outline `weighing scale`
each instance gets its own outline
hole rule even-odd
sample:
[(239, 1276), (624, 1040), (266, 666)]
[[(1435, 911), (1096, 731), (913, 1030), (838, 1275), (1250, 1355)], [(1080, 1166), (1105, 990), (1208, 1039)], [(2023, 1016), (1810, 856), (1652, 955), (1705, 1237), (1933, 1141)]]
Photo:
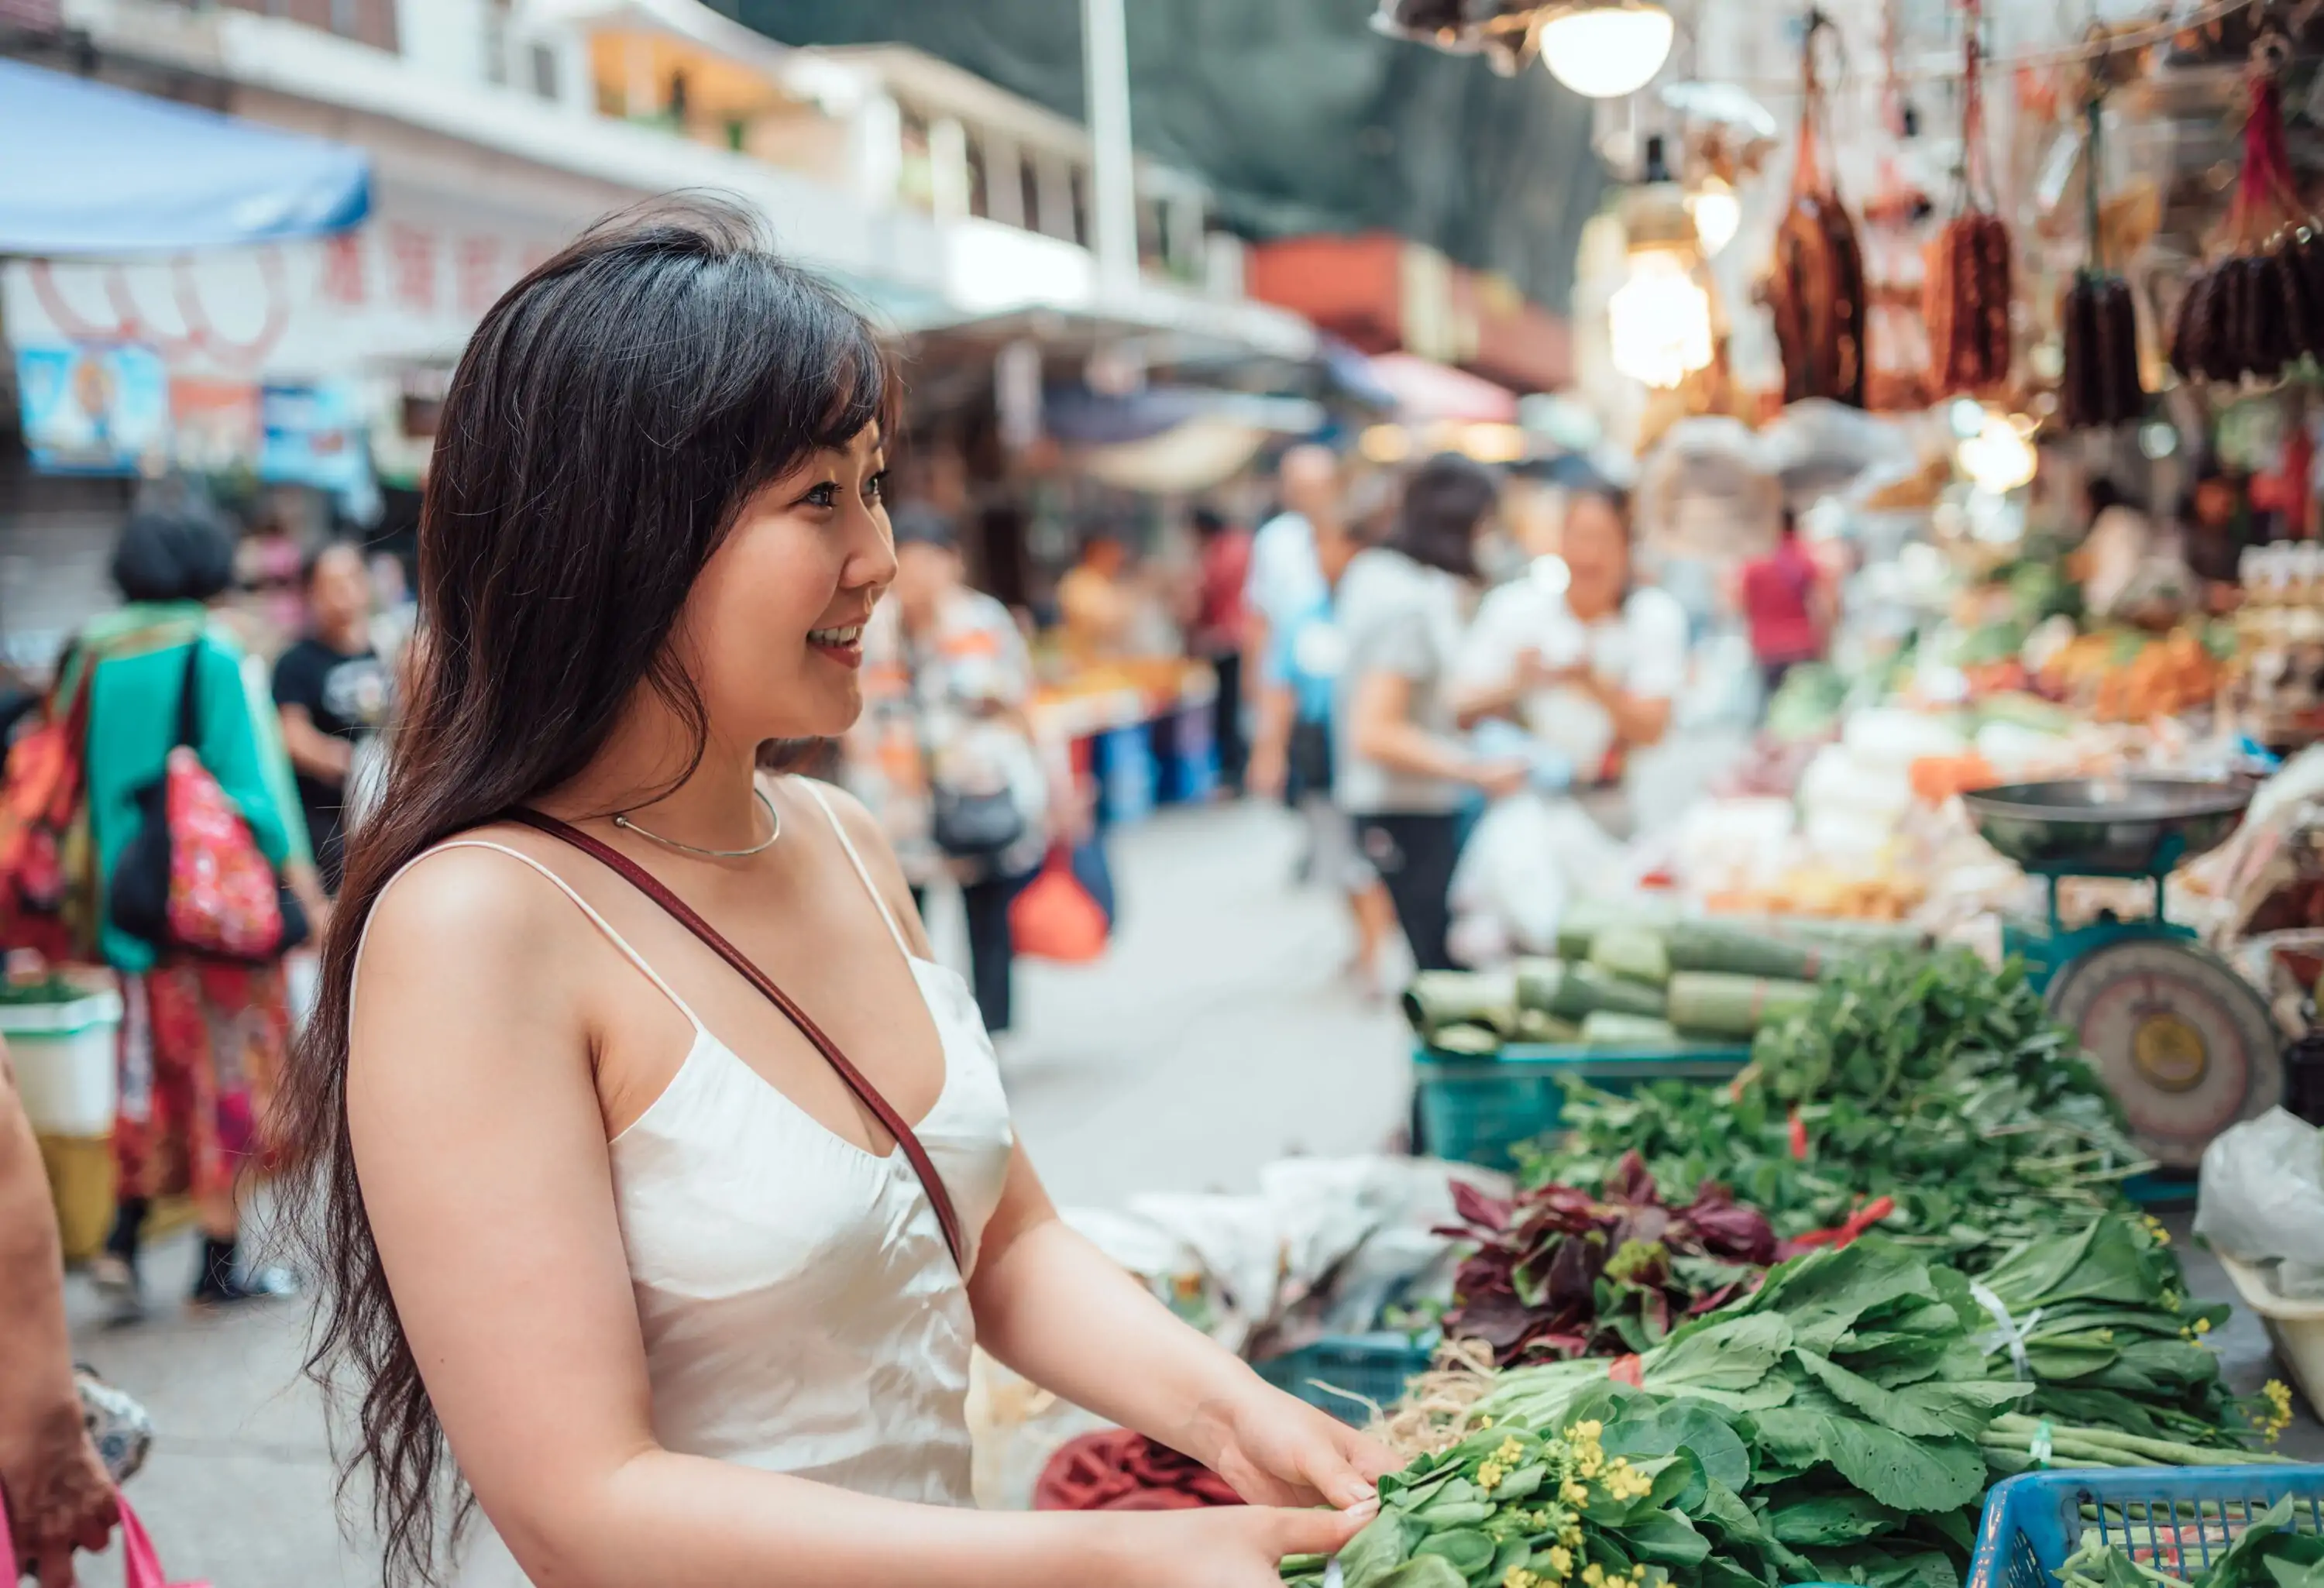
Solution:
[[(2047, 920), (2004, 919), (2004, 950), (2026, 961), (2053, 1014), (2072, 1031), (2124, 1109), (2135, 1138), (2164, 1169), (2191, 1170), (2216, 1134), (2282, 1102), (2285, 1087), (2281, 1034), (2264, 998), (2224, 960), (2199, 945), (2195, 930), (2165, 919), (2164, 880), (2179, 864), (2223, 843), (2242, 819), (2251, 792), (2234, 784), (2185, 779), (2135, 777), (2026, 783), (1963, 795), (1979, 833), (2001, 854), (2047, 883)], [(2150, 880), (2154, 909), (2148, 918), (2124, 920), (2108, 909), (2089, 925), (2068, 929), (2060, 918), (2057, 884), (2064, 876)]]

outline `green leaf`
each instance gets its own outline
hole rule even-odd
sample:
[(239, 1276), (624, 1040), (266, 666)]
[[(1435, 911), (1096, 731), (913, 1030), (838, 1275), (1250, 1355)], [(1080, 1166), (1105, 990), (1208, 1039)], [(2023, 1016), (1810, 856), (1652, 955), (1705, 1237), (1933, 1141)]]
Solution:
[(1934, 1511), (1956, 1509), (1973, 1500), (1985, 1486), (1985, 1462), (1976, 1445), (1966, 1439), (1914, 1439), (1875, 1425), (1812, 1410), (1782, 1408), (1757, 1414), (1760, 1439), (1785, 1465), (1802, 1465), (1801, 1456), (1829, 1463), (1855, 1487), (1900, 1511)]
[(1413, 1519), (1434, 1533), (1472, 1527), (1488, 1519), (1495, 1513), (1495, 1505), (1486, 1500), (1480, 1500), (1452, 1503), (1435, 1503), (1413, 1514)]
[(1741, 1499), (1733, 1487), (1714, 1479), (1708, 1483), (1705, 1498), (1697, 1514), (1698, 1519), (1717, 1528), (1729, 1542), (1765, 1543), (1768, 1537), (1758, 1516)]
[(1540, 1488), (1547, 1475), (1547, 1467), (1536, 1463), (1520, 1468), (1508, 1475), (1491, 1492), (1495, 1504), (1506, 1505), (1529, 1498)]
[(1811, 1352), (1796, 1349), (1792, 1356), (1840, 1400), (1869, 1419), (1900, 1434), (1919, 1437), (1978, 1436), (1999, 1409), (2011, 1405), (2031, 1392), (2032, 1386), (1982, 1379), (1959, 1382), (1925, 1381), (1897, 1390), (1886, 1390)]
[(1784, 1543), (1797, 1546), (1828, 1546), (1856, 1543), (1895, 1529), (1899, 1520), (1894, 1511), (1867, 1495), (1831, 1495), (1785, 1506), (1769, 1512), (1768, 1522), (1773, 1537)]
[(1609, 1455), (1625, 1455), (1634, 1459), (1685, 1449), (1692, 1452), (1708, 1480), (1738, 1491), (1749, 1483), (1749, 1452), (1729, 1420), (1711, 1405), (1681, 1399), (1668, 1403), (1649, 1417), (1629, 1416), (1606, 1425), (1600, 1445)]
[(1793, 1342), (1792, 1325), (1784, 1317), (1761, 1313), (1720, 1317), (1706, 1325), (1678, 1331), (1641, 1362), (1641, 1379), (1656, 1394), (1741, 1393), (1757, 1388)]
[(1385, 1510), (1342, 1549), (1339, 1558), (1346, 1588), (1375, 1588), (1404, 1562), (1409, 1552), (1409, 1533), (1404, 1519), (1394, 1511)]
[(1666, 1509), (1650, 1510), (1632, 1520), (1623, 1530), (1624, 1538), (1636, 1558), (1665, 1565), (1695, 1565), (1710, 1555), (1710, 1544), (1683, 1516)]
[(1434, 1534), (1422, 1543), (1415, 1552), (1415, 1557), (1437, 1556), (1450, 1563), (1464, 1579), (1488, 1566), (1494, 1557), (1498, 1547), (1494, 1540), (1480, 1529), (1466, 1528)]
[[(1449, 1562), (1438, 1556), (1430, 1556), (1416, 1558), (1399, 1566), (1378, 1582), (1373, 1588), (1469, 1588), (1466, 1576)], [(1351, 1580), (1348, 1588), (1356, 1588)]]

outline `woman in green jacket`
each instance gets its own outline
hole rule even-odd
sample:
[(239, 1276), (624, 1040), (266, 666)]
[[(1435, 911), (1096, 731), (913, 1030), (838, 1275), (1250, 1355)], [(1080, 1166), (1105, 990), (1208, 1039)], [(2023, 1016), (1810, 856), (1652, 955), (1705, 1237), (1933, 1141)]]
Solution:
[(127, 1006), (120, 1049), (120, 1103), (115, 1134), (119, 1211), (96, 1277), (122, 1320), (143, 1315), (136, 1264), (143, 1224), (155, 1197), (191, 1196), (206, 1241), (193, 1298), (199, 1304), (227, 1304), (278, 1292), (281, 1282), (244, 1274), (237, 1255), (236, 1177), (263, 1157), (262, 1127), (287, 1048), (290, 1021), (282, 961), (247, 965), (161, 948), (122, 929), (104, 914), (115, 865), (142, 821), (136, 793), (161, 775), (178, 733), (189, 647), (198, 644), (197, 752), (247, 824), (259, 850), (307, 899), (316, 899), (307, 835), (263, 678), (229, 633), (210, 623), (206, 605), (230, 584), (233, 544), (214, 521), (189, 514), (139, 514), (124, 528), (112, 569), (128, 605), (85, 631), (78, 649), (92, 668), (85, 768), (101, 956), (121, 974)]

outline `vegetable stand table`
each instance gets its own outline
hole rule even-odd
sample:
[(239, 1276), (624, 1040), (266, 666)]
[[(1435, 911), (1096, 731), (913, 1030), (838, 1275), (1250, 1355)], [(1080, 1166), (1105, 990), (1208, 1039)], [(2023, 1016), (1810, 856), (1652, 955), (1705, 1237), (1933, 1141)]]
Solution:
[(1450, 1055), (1424, 1047), (1416, 1051), (1415, 1152), (1507, 1171), (1514, 1167), (1513, 1148), (1557, 1130), (1563, 1116), (1566, 1082), (1581, 1082), (1616, 1093), (1628, 1093), (1645, 1082), (1689, 1079), (1708, 1085), (1733, 1079), (1749, 1061), (1747, 1045), (1683, 1043), (1646, 1048), (1510, 1046), (1496, 1057)]

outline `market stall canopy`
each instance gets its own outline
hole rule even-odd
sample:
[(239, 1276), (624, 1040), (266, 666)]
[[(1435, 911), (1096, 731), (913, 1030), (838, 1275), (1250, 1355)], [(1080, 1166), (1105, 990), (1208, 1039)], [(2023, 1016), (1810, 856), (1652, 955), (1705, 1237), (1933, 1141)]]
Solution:
[(371, 202), (369, 164), (358, 150), (245, 122), (231, 116), (0, 59), (0, 146), (21, 155), (0, 163), (0, 254), (40, 256), (118, 255), (246, 245), (345, 230), (363, 221)]
[(1397, 398), (1402, 419), (1414, 423), (1443, 420), (1482, 423), (1515, 423), (1518, 416), (1517, 397), (1507, 389), (1476, 375), (1407, 354), (1395, 353), (1372, 357), (1370, 369), (1379, 384)]

